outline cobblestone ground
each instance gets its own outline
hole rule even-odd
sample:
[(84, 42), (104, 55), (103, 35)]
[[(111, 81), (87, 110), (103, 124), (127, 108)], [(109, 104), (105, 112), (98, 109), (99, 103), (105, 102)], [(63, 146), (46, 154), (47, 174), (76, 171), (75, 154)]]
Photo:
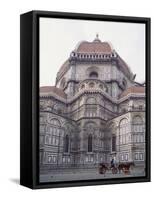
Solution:
[(144, 176), (145, 175), (143, 171), (141, 170), (133, 170), (135, 171), (131, 171), (131, 173), (127, 175), (126, 175), (123, 173), (112, 174), (110, 171), (106, 172), (104, 176), (104, 174), (99, 174), (99, 172), (98, 171), (80, 172), (68, 172), (70, 173), (54, 172), (55, 173), (51, 172), (46, 174), (41, 174), (40, 177), (40, 182), (51, 182), (64, 181), (79, 180), (83, 180), (100, 179), (115, 178), (132, 177)]

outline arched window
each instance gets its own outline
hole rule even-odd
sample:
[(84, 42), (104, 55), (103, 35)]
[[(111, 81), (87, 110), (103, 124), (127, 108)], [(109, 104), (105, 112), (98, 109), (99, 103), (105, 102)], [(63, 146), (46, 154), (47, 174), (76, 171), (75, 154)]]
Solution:
[(67, 153), (69, 152), (69, 136), (67, 134), (64, 139), (64, 152)]
[(120, 144), (125, 144), (129, 141), (127, 141), (128, 137), (127, 139), (128, 127), (128, 120), (125, 118), (121, 120), (119, 125), (120, 133)]
[(51, 119), (49, 123), (50, 123), (49, 128), (49, 132), (51, 137), (50, 142), (50, 144), (56, 146), (60, 145), (61, 138), (62, 136), (61, 137), (62, 128), (60, 123), (58, 119), (54, 118), (55, 119)]
[(92, 71), (89, 75), (90, 78), (98, 78), (98, 73), (94, 71)]
[(97, 110), (96, 99), (93, 97), (91, 97), (87, 99), (86, 104), (87, 102), (86, 109), (86, 114), (84, 114), (88, 117), (92, 117), (96, 116), (97, 112)]
[(116, 128), (115, 123), (111, 122), (108, 126), (109, 127), (108, 131), (111, 135), (111, 150), (112, 152), (116, 151)]
[(91, 133), (88, 137), (88, 152), (92, 152), (92, 136)]
[(135, 116), (133, 119), (133, 131), (136, 132), (143, 132), (143, 122), (141, 117), (139, 116)]
[(45, 144), (49, 144), (49, 135), (46, 135), (45, 138)]
[(85, 131), (87, 135), (87, 150), (88, 152), (92, 152), (93, 146), (93, 138), (92, 138), (94, 134), (95, 136), (97, 125), (94, 123), (96, 122), (91, 122), (93, 121), (86, 123), (84, 127)]
[(55, 126), (60, 127), (61, 124), (60, 124), (59, 120), (54, 118), (55, 119), (51, 119), (50, 121), (50, 124)]
[(133, 123), (132, 121), (133, 127), (133, 136), (134, 134), (133, 138), (134, 137), (133, 141), (138, 143), (139, 142), (144, 142), (144, 126), (142, 118), (139, 116), (135, 116), (133, 119)]
[(125, 118), (121, 120), (120, 123), (120, 134), (126, 134), (127, 132), (128, 120)]

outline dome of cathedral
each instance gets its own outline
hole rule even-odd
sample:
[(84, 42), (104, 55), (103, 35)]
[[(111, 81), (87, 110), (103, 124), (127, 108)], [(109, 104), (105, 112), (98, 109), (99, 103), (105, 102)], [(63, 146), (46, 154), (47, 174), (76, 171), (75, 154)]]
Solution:
[[(112, 54), (113, 52), (112, 45), (107, 42), (103, 42), (98, 38), (98, 34), (97, 34), (95, 39), (91, 42), (85, 41), (79, 42), (74, 51), (73, 52), (73, 53), (80, 54), (99, 54), (103, 55), (103, 54), (107, 55), (108, 54)], [(60, 69), (58, 74), (59, 74), (67, 69), (69, 65), (69, 59), (67, 59), (63, 64)]]
[(91, 53), (106, 54), (110, 54), (112, 53), (112, 49), (111, 45), (107, 42), (101, 42), (101, 40), (96, 37), (93, 42), (86, 42), (88, 41), (79, 42), (81, 43), (77, 46), (75, 51), (78, 53)]

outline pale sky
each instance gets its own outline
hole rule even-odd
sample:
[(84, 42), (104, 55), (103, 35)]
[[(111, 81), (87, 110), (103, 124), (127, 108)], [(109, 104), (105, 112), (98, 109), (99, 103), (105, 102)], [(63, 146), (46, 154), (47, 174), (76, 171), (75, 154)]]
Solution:
[(117, 52), (125, 61), (131, 69), (134, 74), (137, 74), (135, 80), (142, 83), (145, 79), (145, 24), (130, 23), (112, 22), (104, 22), (81, 20), (60, 19), (48, 18), (40, 18), (40, 86), (48, 86), (55, 85), (56, 75), (61, 66), (66, 60), (79, 42), (85, 40), (90, 42), (95, 39), (97, 33), (99, 34), (99, 38), (102, 42), (106, 41), (113, 45), (112, 46)]

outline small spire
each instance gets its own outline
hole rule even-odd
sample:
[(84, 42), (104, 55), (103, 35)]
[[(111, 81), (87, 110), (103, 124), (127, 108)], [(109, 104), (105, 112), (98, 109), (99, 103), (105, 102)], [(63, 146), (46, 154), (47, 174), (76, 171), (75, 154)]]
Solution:
[(96, 39), (95, 37), (94, 42), (101, 42), (99, 38), (99, 34), (97, 32), (96, 34)]

